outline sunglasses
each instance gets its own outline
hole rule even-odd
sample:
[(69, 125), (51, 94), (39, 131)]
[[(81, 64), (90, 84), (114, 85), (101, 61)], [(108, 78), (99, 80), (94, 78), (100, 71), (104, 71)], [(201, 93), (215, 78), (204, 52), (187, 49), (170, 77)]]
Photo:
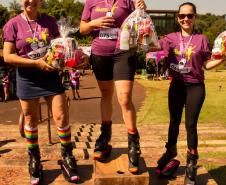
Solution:
[(185, 19), (186, 16), (188, 19), (191, 19), (196, 15), (192, 14), (178, 14), (178, 18), (181, 19)]

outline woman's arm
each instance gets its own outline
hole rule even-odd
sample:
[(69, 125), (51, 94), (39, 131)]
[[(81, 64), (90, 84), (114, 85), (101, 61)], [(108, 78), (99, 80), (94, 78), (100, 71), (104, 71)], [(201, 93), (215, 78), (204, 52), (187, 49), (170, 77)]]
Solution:
[(11, 42), (4, 42), (3, 51), (3, 55), (5, 63), (6, 63), (18, 66), (19, 67), (35, 67), (42, 70), (47, 71), (51, 71), (55, 70), (52, 66), (48, 65), (45, 60), (46, 60), (47, 56), (44, 57), (37, 60), (34, 60), (26, 58), (21, 57), (16, 54), (16, 51), (15, 44)]
[(212, 69), (218, 66), (223, 62), (226, 61), (226, 57), (223, 57), (225, 58), (215, 60), (211, 60), (211, 59), (206, 61), (205, 63), (204, 61), (204, 67), (207, 71), (208, 70)]

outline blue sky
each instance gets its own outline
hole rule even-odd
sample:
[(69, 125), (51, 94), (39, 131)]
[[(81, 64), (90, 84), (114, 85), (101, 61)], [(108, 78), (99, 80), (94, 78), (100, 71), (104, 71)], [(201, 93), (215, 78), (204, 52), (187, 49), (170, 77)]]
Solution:
[[(201, 14), (210, 13), (218, 15), (221, 15), (226, 14), (226, 0), (185, 0), (145, 0), (146, 3), (148, 7), (148, 9), (168, 10), (176, 10), (178, 9), (178, 5), (184, 2), (185, 2), (189, 1), (194, 3), (197, 7), (197, 11)], [(0, 0), (0, 4), (3, 4), (4, 6), (8, 6), (9, 2), (13, 1), (11, 0)], [(20, 1), (18, 0), (17, 0), (18, 2)]]

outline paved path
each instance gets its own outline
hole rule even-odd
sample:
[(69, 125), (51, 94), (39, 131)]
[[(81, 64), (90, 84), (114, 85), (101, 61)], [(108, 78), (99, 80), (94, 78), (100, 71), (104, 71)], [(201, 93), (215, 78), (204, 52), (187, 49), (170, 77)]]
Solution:
[[(96, 123), (100, 121), (100, 113), (99, 106), (100, 98), (100, 94), (97, 83), (94, 76), (89, 72), (86, 73), (88, 74), (81, 78), (81, 89), (80, 87), (81, 101), (73, 100), (71, 101), (70, 110), (70, 123), (90, 123), (94, 122)], [(10, 101), (8, 103), (4, 103), (0, 102), (0, 123), (13, 124), (18, 124), (18, 119), (20, 111), (20, 106), (18, 100)], [(135, 82), (134, 87), (134, 91), (133, 100), (137, 111), (139, 111), (140, 106), (141, 107), (145, 97), (145, 88), (139, 84)], [(121, 113), (119, 105), (116, 98), (114, 93), (113, 102), (113, 119), (112, 119), (114, 123), (121, 123), (123, 122)], [(44, 108), (42, 112), (44, 118), (46, 116), (46, 112)], [(67, 94), (71, 97), (71, 92), (67, 90)]]

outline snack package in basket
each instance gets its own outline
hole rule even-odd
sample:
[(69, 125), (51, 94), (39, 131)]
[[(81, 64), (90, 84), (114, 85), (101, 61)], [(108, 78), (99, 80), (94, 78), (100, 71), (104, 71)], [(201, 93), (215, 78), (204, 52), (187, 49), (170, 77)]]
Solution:
[(156, 49), (160, 48), (156, 31), (150, 16), (142, 9), (137, 9), (129, 15), (122, 25), (120, 31), (118, 35), (117, 45), (117, 49), (124, 50), (128, 50), (133, 48), (137, 48), (138, 50), (142, 50), (146, 52), (150, 51), (152, 49)]
[(68, 37), (69, 33), (75, 32), (78, 30), (73, 28), (70, 25), (70, 21), (67, 21), (69, 20), (65, 18), (61, 18), (58, 22), (59, 31), (61, 35), (61, 38), (53, 39), (50, 44), (50, 46), (48, 50), (48, 54), (47, 63), (57, 69), (61, 69), (65, 67), (65, 61), (67, 61), (69, 59), (73, 59), (74, 57), (74, 52), (77, 48), (78, 50), (78, 45), (75, 39)]
[(83, 53), (82, 49), (78, 49), (74, 50), (71, 57), (67, 57), (67, 59), (65, 61), (65, 67), (74, 68), (76, 67), (77, 68), (83, 67), (85, 60), (83, 58), (84, 53)]
[(222, 32), (221, 35), (220, 33), (216, 39), (215, 38), (214, 45), (212, 51), (212, 58), (215, 59), (221, 59), (222, 57), (226, 57), (226, 31)]

